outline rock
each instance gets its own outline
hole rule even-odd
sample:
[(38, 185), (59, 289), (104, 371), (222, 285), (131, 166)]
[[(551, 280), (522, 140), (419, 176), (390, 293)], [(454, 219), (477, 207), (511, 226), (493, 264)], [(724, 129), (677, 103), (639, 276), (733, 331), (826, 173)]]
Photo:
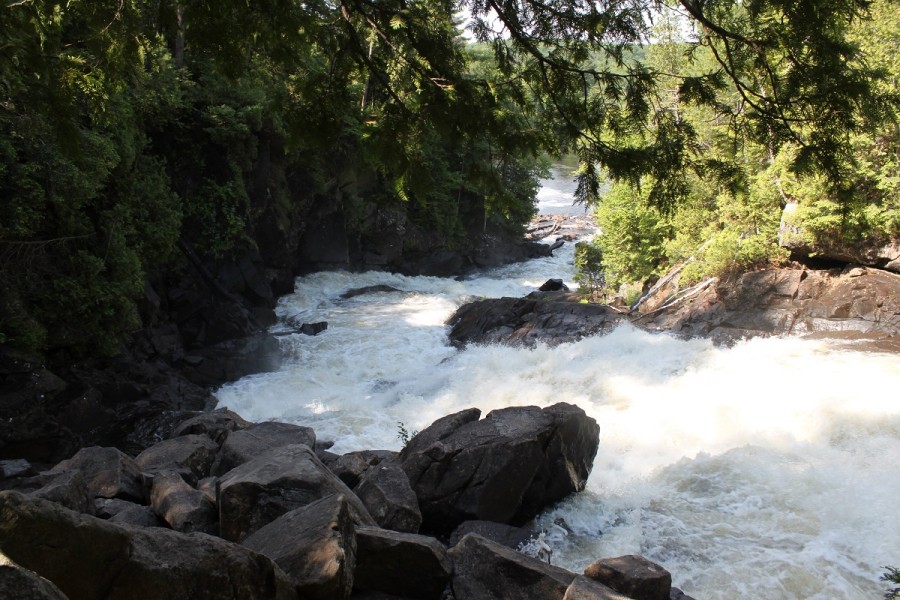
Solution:
[(236, 413), (225, 408), (221, 408), (214, 411), (201, 413), (179, 424), (171, 434), (171, 438), (194, 434), (204, 434), (219, 445), (223, 443), (230, 432), (244, 429), (252, 425)]
[(262, 422), (232, 433), (227, 437), (220, 450), (211, 470), (212, 474), (217, 476), (222, 475), (236, 467), (253, 459), (270, 450), (294, 444), (303, 444), (311, 448), (315, 446), (316, 439), (315, 432), (310, 428), (285, 423), (271, 422)]
[(328, 322), (317, 322), (315, 323), (304, 323), (297, 328), (295, 332), (302, 334), (312, 336), (314, 336), (328, 329)]
[(47, 482), (29, 495), (33, 497), (55, 502), (71, 510), (87, 514), (93, 514), (94, 508), (93, 504), (94, 494), (89, 491), (85, 478), (80, 471), (72, 470), (52, 475), (43, 475), (38, 478)]
[(474, 600), (488, 600), (499, 598), (506, 600), (531, 600), (539, 598), (543, 600), (562, 600), (576, 575), (561, 568), (549, 565), (537, 559), (524, 555), (474, 534), (469, 534), (448, 552), (455, 568), (451, 582), (454, 595), (457, 599)]
[(423, 518), (423, 530), (448, 534), (465, 520), (485, 520), (518, 525), (530, 520), (546, 507), (583, 488), (591, 470), (599, 442), (599, 426), (577, 406), (560, 403), (547, 408), (519, 407), (491, 411), (483, 420), (474, 420), (479, 412), (471, 410), (444, 417), (413, 438), (401, 454), (402, 465), (418, 498)]
[(357, 486), (353, 490), (366, 507), (378, 525), (383, 528), (401, 532), (417, 533), (422, 522), (422, 516), (419, 509), (417, 498), (410, 485), (409, 479), (397, 461), (385, 461), (366, 470)]
[(66, 596), (51, 582), (33, 572), (19, 566), (0, 553), (0, 598), (20, 600), (68, 600)]
[(669, 600), (695, 600), (694, 598), (686, 594), (681, 590), (677, 588), (673, 587), (671, 591)]
[(168, 439), (158, 443), (145, 450), (134, 459), (143, 472), (156, 473), (163, 471), (177, 470), (186, 480), (192, 484), (209, 475), (210, 470), (219, 450), (219, 445), (207, 436), (203, 434), (189, 434)]
[(282, 568), (291, 579), (299, 596), (315, 600), (335, 600), (349, 598), (352, 590), (356, 556), (355, 522), (366, 517), (356, 514), (353, 503), (343, 494), (334, 494), (288, 512), (244, 539), (242, 546), (267, 556)]
[(401, 533), (373, 527), (361, 527), (356, 530), (357, 558), (354, 586), (358, 590), (382, 592), (398, 596), (425, 600), (441, 598), (450, 578), (453, 567), (445, 547), (434, 538), (406, 533)]
[(307, 445), (297, 444), (274, 449), (232, 470), (219, 481), (218, 497), (220, 529), (223, 538), (238, 542), (285, 513), (332, 494), (344, 494), (355, 506), (358, 512), (366, 517), (366, 524), (374, 524), (365, 508), (346, 486), (322, 464)]
[(167, 600), (185, 600), (230, 598), (291, 600), (296, 598), (290, 582), (280, 568), (267, 558), (236, 545), (204, 534), (184, 534), (160, 528), (133, 528), (79, 514), (49, 502), (27, 498), (18, 492), (0, 492), (0, 551), (20, 565), (51, 581), (70, 598), (102, 598), (110, 600), (158, 600), (163, 589)]
[(558, 291), (570, 291), (568, 287), (564, 283), (562, 279), (548, 279), (545, 283), (541, 285), (538, 289), (543, 292)]
[(650, 330), (668, 330), (684, 337), (708, 337), (719, 343), (729, 343), (742, 338), (773, 335), (811, 335), (836, 339), (900, 340), (900, 275), (874, 269), (860, 271), (850, 268), (843, 272), (790, 269), (770, 269), (746, 273), (729, 280), (710, 280), (705, 287), (683, 295), (680, 301), (670, 301), (667, 308), (637, 316), (635, 324)]
[(379, 285), (374, 285), (350, 289), (340, 295), (340, 299), (349, 299), (363, 295), (377, 293), (401, 293), (402, 291), (392, 286), (381, 284)]
[(669, 600), (671, 588), (671, 575), (665, 569), (641, 556), (637, 555), (627, 555), (618, 557), (602, 559), (588, 566), (584, 571), (584, 575), (609, 587), (635, 600)]
[(344, 482), (349, 488), (355, 488), (359, 483), (361, 476), (372, 466), (379, 464), (383, 461), (394, 459), (398, 456), (397, 452), (385, 450), (365, 450), (343, 454), (327, 464), (328, 468)]
[(61, 462), (45, 474), (54, 475), (69, 471), (79, 471), (85, 480), (89, 494), (93, 497), (118, 498), (144, 502), (145, 498), (143, 481), (139, 467), (132, 458), (115, 448), (94, 447), (82, 448), (70, 459)]
[(579, 576), (575, 578), (566, 591), (563, 600), (634, 600), (629, 597), (619, 593), (607, 586), (599, 582), (584, 576)]
[(151, 507), (133, 504), (109, 518), (109, 521), (117, 524), (144, 527), (156, 527), (167, 528), (170, 526), (156, 514)]
[(532, 531), (525, 527), (517, 527), (489, 521), (470, 520), (462, 523), (455, 529), (449, 539), (449, 546), (454, 546), (464, 537), (470, 533), (473, 533), (512, 549), (517, 550), (532, 538)]
[(8, 479), (30, 476), (35, 475), (34, 469), (29, 461), (24, 459), (13, 459), (11, 460), (0, 460), (0, 481)]
[(623, 320), (623, 316), (607, 306), (534, 297), (489, 299), (468, 303), (459, 308), (447, 322), (452, 326), (448, 337), (454, 346), (462, 347), (468, 344), (495, 344), (499, 343), (516, 346), (532, 346), (539, 342), (554, 344), (576, 341), (586, 336), (609, 332)]
[(208, 499), (204, 493), (193, 488), (184, 481), (178, 472), (169, 471), (157, 474), (154, 479), (150, 498), (153, 512), (166, 522), (173, 529), (184, 533), (199, 532), (214, 534), (218, 532), (216, 506)]
[[(283, 360), (282, 350), (277, 338), (265, 332), (251, 332), (244, 336), (232, 338), (237, 332), (221, 331), (215, 337), (226, 336), (226, 339), (204, 348), (192, 351), (192, 355), (196, 358), (194, 368), (183, 373), (195, 383), (206, 386), (215, 386), (228, 381), (233, 381), (250, 374), (275, 371), (279, 369)], [(240, 319), (247, 319), (245, 315)]]
[(92, 514), (102, 519), (110, 519), (116, 515), (126, 510), (137, 508), (141, 508), (143, 506), (130, 501), (118, 499), (95, 498), (93, 503), (94, 505), (94, 510)]

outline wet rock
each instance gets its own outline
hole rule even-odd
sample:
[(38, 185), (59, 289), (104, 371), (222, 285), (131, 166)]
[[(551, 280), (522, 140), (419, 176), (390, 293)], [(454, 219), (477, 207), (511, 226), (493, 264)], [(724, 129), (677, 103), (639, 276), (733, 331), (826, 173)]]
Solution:
[(583, 488), (592, 467), (599, 441), (599, 426), (577, 406), (561, 403), (544, 409), (536, 407), (517, 407), (493, 411), (480, 421), (476, 420), (479, 412), (473, 409), (445, 417), (414, 437), (401, 453), (400, 460), (419, 501), (425, 531), (448, 534), (465, 520), (488, 520), (502, 523), (521, 524), (531, 519), (547, 506)]
[(374, 285), (350, 289), (340, 295), (340, 299), (350, 299), (358, 296), (376, 293), (401, 293), (402, 291), (392, 286), (381, 284), (379, 285)]
[(464, 537), (470, 533), (473, 533), (512, 549), (517, 550), (531, 539), (532, 535), (531, 530), (525, 527), (517, 527), (489, 521), (472, 520), (464, 522), (457, 527), (449, 538), (449, 546), (454, 546)]
[(331, 494), (344, 494), (360, 513), (368, 518), (368, 524), (374, 524), (365, 508), (346, 486), (322, 464), (308, 446), (297, 444), (272, 450), (232, 470), (219, 480), (218, 500), (221, 536), (229, 540), (239, 542), (251, 534), (289, 511), (302, 507)]
[(251, 424), (236, 413), (225, 408), (221, 408), (213, 411), (201, 413), (179, 424), (171, 434), (172, 438), (185, 435), (200, 434), (205, 435), (215, 442), (220, 445), (224, 442), (229, 433), (249, 427)]
[(23, 568), (13, 562), (0, 553), (0, 598), (20, 600), (69, 600), (53, 583), (31, 571)]
[(219, 450), (219, 445), (204, 434), (189, 434), (168, 439), (160, 442), (145, 450), (134, 459), (142, 471), (150, 473), (177, 470), (188, 482), (193, 483), (209, 475), (210, 470)]
[(313, 429), (285, 423), (271, 422), (264, 422), (255, 424), (230, 434), (223, 444), (211, 470), (212, 474), (217, 476), (222, 475), (234, 468), (253, 459), (270, 450), (294, 444), (303, 444), (311, 448), (315, 446), (316, 437)]
[(584, 572), (585, 576), (601, 583), (634, 600), (669, 600), (671, 588), (671, 575), (665, 569), (641, 556), (637, 555), (627, 555), (613, 558), (604, 558), (588, 566)]
[(566, 591), (563, 600), (634, 600), (628, 597), (597, 581), (583, 576), (578, 576), (573, 581)]
[(343, 494), (334, 494), (286, 513), (249, 536), (242, 542), (242, 546), (269, 557), (290, 577), (300, 597), (316, 600), (335, 600), (348, 598), (351, 593), (356, 562), (356, 549), (355, 526), (357, 520), (366, 518), (357, 514), (353, 504)]
[(296, 329), (296, 333), (312, 336), (318, 335), (320, 333), (327, 330), (328, 326), (328, 322), (317, 322), (313, 323), (304, 323)]
[(485, 600), (499, 598), (506, 600), (532, 600), (536, 598), (562, 600), (576, 575), (561, 568), (549, 565), (537, 559), (524, 555), (474, 534), (469, 534), (448, 552), (455, 568), (451, 582), (455, 598), (470, 600)]
[(153, 512), (166, 522), (173, 529), (184, 533), (199, 532), (214, 534), (218, 532), (216, 507), (203, 493), (193, 488), (184, 481), (179, 473), (170, 471), (157, 474), (154, 478), (150, 499)]
[(566, 292), (570, 291), (568, 287), (564, 283), (562, 279), (548, 279), (545, 283), (541, 285), (538, 289), (543, 292), (566, 291)]
[(453, 567), (445, 547), (434, 538), (371, 527), (361, 527), (356, 530), (357, 552), (357, 562), (353, 587), (359, 590), (382, 592), (402, 597), (428, 600), (441, 598), (450, 578)]
[(462, 347), (468, 344), (494, 344), (499, 343), (517, 346), (531, 346), (539, 342), (554, 344), (576, 341), (586, 336), (609, 332), (624, 319), (621, 314), (606, 306), (549, 299), (538, 297), (506, 298), (481, 300), (461, 306), (447, 322), (452, 326), (448, 337), (454, 346)]
[(139, 502), (145, 502), (144, 486), (139, 466), (132, 458), (115, 448), (94, 447), (82, 448), (70, 459), (61, 462), (45, 474), (55, 475), (70, 471), (78, 471), (84, 477), (89, 494), (93, 497), (130, 499)]
[(79, 514), (46, 501), (30, 499), (15, 492), (0, 492), (0, 551), (18, 564), (50, 580), (70, 598), (103, 598), (111, 600), (157, 600), (164, 589), (167, 600), (185, 600), (227, 598), (288, 600), (296, 598), (290, 582), (281, 570), (267, 558), (225, 541), (203, 534), (184, 534), (160, 528), (133, 528)]
[(412, 489), (408, 477), (397, 461), (385, 461), (366, 470), (357, 486), (353, 490), (366, 507), (379, 526), (383, 528), (401, 532), (417, 533), (422, 522), (422, 516), (419, 509), (416, 495)]

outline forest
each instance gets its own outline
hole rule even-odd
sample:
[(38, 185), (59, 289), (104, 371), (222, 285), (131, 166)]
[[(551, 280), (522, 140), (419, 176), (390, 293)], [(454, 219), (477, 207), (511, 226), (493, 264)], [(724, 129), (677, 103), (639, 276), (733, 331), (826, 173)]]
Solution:
[(313, 204), (334, 202), (335, 181), (347, 164), (371, 173), (376, 182), (366, 203), (407, 206), (413, 224), (442, 234), (449, 245), (462, 243), (462, 200), (476, 197), (485, 218), (519, 232), (533, 215), (538, 179), (551, 158), (572, 153), (580, 161), (578, 199), (594, 207), (603, 232), (601, 265), (610, 286), (645, 280), (691, 256), (694, 279), (786, 259), (776, 239), (783, 206), (797, 204), (797, 226), (810, 238), (889, 239), (900, 233), (897, 104), (898, 5), (895, 0), (681, 0), (613, 0), (591, 3), (574, 0), (328, 0), (207, 3), (195, 0), (13, 0), (0, 7), (0, 211), (0, 346), (65, 358), (115, 354), (141, 324), (138, 306), (147, 279), (184, 266), (188, 251), (213, 260), (262, 245), (269, 232), (296, 226)]

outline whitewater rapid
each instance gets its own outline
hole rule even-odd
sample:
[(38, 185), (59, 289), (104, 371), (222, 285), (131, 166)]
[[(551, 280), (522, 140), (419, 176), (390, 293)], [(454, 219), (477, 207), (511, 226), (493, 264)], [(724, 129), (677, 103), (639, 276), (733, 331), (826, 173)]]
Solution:
[[(371, 448), (400, 449), (399, 429), (420, 430), (439, 417), (476, 405), (484, 412), (513, 405), (547, 406), (560, 401), (577, 404), (600, 423), (600, 448), (586, 489), (539, 517), (536, 524), (549, 529), (554, 563), (578, 571), (600, 557), (639, 553), (671, 570), (675, 584), (700, 600), (752, 597), (771, 599), (878, 599), (887, 586), (877, 580), (885, 565), (900, 566), (900, 363), (896, 354), (852, 351), (817, 341), (794, 339), (754, 339), (721, 349), (704, 340), (683, 341), (664, 334), (648, 334), (625, 324), (610, 334), (552, 348), (471, 347), (461, 352), (448, 345), (445, 321), (459, 305), (479, 297), (522, 296), (553, 276), (572, 284), (572, 246), (568, 243), (553, 256), (458, 280), (377, 273), (319, 273), (297, 279), (295, 293), (280, 300), (278, 333), (289, 332), (288, 322), (329, 322), (328, 330), (314, 337), (290, 334), (280, 337), (289, 355), (281, 371), (250, 376), (218, 390), (219, 403), (254, 421), (272, 419), (314, 426), (320, 439), (333, 439), (335, 453)], [(542, 201), (562, 203), (572, 186), (558, 180), (546, 184)], [(400, 290), (340, 299), (343, 291), (373, 285), (388, 285)], [(565, 536), (550, 525), (561, 518), (571, 532)]]

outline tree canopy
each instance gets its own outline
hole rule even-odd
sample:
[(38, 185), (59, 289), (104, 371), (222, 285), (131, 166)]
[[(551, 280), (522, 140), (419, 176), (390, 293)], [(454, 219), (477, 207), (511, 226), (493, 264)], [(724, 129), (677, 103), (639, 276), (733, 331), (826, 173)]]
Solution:
[[(648, 203), (665, 211), (691, 197), (692, 177), (735, 189), (746, 177), (737, 152), (712, 152), (683, 107), (707, 110), (720, 124), (717, 146), (755, 144), (774, 153), (784, 147), (787, 169), (818, 175), (840, 204), (850, 202), (854, 137), (889, 116), (896, 105), (896, 88), (878, 78), (888, 66), (865, 52), (859, 27), (873, 10), (871, 0), (601, 0), (256, 0), (5, 0), (0, 7), (0, 297), (0, 340), (35, 349), (64, 348), (76, 354), (96, 350), (90, 339), (103, 337), (110, 352), (138, 324), (135, 303), (147, 274), (173, 260), (178, 239), (188, 236), (205, 255), (219, 255), (248, 243), (254, 221), (252, 172), (264, 141), (276, 139), (287, 158), (280, 181), (269, 189), (286, 218), (298, 207), (289, 174), (303, 173), (316, 190), (332, 178), (335, 161), (361, 161), (380, 174), (386, 201), (414, 204), (421, 222), (450, 231), (459, 226), (455, 205), (463, 193), (482, 197), (487, 210), (519, 225), (531, 216), (540, 153), (575, 152), (581, 160), (579, 200), (597, 202), (600, 179), (607, 176), (641, 187)], [(677, 41), (678, 67), (646, 60), (647, 48), (659, 47), (661, 21)]]

